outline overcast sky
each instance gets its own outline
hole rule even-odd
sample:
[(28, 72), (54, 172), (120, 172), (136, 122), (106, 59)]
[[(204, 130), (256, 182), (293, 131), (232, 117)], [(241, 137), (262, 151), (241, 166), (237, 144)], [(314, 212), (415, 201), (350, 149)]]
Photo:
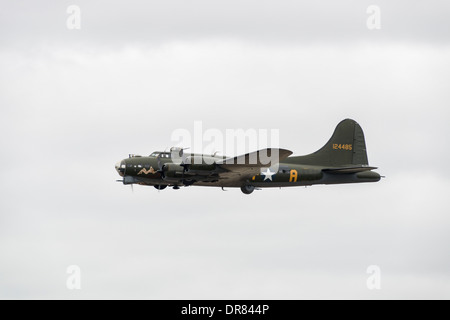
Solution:
[[(248, 1), (170, 1), (1, 1), (0, 14), (0, 146), (3, 170), (0, 209), (0, 298), (120, 298), (181, 299), (420, 298), (450, 298), (450, 215), (449, 127), (450, 113), (450, 4), (446, 1)], [(170, 135), (177, 128), (193, 129), (194, 121), (202, 121), (204, 129), (279, 129), (281, 146), (301, 156), (319, 149), (330, 137), (337, 123), (345, 118), (355, 118), (365, 132), (369, 161), (386, 178), (378, 183), (260, 190), (246, 196), (238, 189), (192, 187), (158, 192), (153, 187), (135, 186), (134, 191), (118, 182), (114, 164), (131, 153), (146, 155), (171, 146)], [(74, 264), (81, 268), (81, 290), (66, 289), (67, 267)], [(366, 269), (373, 264), (381, 268), (381, 290), (368, 290)], [(374, 4), (380, 7), (381, 30), (367, 29), (367, 7)], [(81, 29), (69, 30), (66, 25), (69, 4), (81, 8)]]

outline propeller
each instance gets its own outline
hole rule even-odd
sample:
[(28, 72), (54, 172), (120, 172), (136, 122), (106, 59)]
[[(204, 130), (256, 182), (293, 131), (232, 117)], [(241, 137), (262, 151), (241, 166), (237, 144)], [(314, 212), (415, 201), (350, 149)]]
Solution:
[[(170, 152), (179, 151), (178, 155), (181, 159), (181, 163), (179, 165), (183, 167), (182, 178), (181, 176), (181, 181), (185, 181), (185, 173), (188, 169), (188, 165), (183, 162), (187, 159), (184, 156), (184, 150), (188, 149), (191, 147), (183, 148), (178, 148), (172, 147), (171, 149), (170, 147)], [(161, 154), (158, 154), (157, 159), (156, 157), (158, 169), (157, 172), (161, 174), (161, 179), (165, 179), (165, 171), (167, 170), (166, 166), (162, 160), (161, 159)], [(177, 164), (177, 161), (173, 161), (175, 157), (171, 157), (169, 161), (174, 162), (172, 163)], [(174, 185), (174, 189), (179, 189), (179, 187)], [(186, 183), (183, 184), (187, 185)]]
[(161, 178), (165, 177), (164, 176), (164, 165), (161, 160), (160, 153), (157, 157), (157, 162), (158, 168), (157, 173), (158, 171), (161, 175)]

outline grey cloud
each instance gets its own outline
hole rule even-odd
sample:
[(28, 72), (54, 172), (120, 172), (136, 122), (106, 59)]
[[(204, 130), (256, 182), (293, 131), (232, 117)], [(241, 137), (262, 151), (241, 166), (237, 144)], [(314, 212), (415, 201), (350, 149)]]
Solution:
[[(230, 298), (234, 299), (361, 298), (449, 298), (449, 247), (448, 188), (449, 84), (450, 65), (444, 1), (422, 4), (380, 2), (383, 26), (378, 34), (365, 29), (365, 7), (370, 3), (346, 2), (319, 7), (291, 2), (214, 2), (145, 2), (120, 3), (79, 1), (83, 16), (81, 32), (65, 30), (66, 3), (9, 2), (1, 12), (0, 83), (2, 175), (0, 213), (0, 298)], [(329, 186), (258, 191), (246, 198), (240, 191), (190, 187), (175, 191), (136, 186), (134, 191), (116, 182), (115, 162), (131, 153), (145, 154), (171, 146), (170, 135), (177, 128), (192, 129), (195, 120), (202, 120), (205, 128), (274, 128), (280, 130), (280, 145), (302, 155), (316, 150), (326, 142), (338, 121), (348, 116), (358, 121), (365, 131), (369, 160), (386, 178), (377, 184)], [(82, 271), (82, 291), (69, 291), (65, 286), (67, 265), (78, 264)], [(371, 291), (366, 288), (367, 266), (376, 264), (382, 268), (382, 291)]]
[[(78, 31), (70, 31), (66, 30), (67, 7), (75, 3), (46, 1), (34, 2), (9, 2), (3, 6), (0, 18), (3, 45), (13, 44), (23, 49), (40, 42), (55, 44), (84, 42), (91, 44), (116, 47), (132, 43), (158, 43), (175, 40), (189, 40), (215, 38), (238, 38), (252, 42), (325, 43), (333, 42), (337, 43), (359, 41), (385, 41), (402, 42), (407, 41), (448, 44), (449, 34), (449, 22), (446, 13), (449, 9), (449, 3), (437, 0), (425, 2), (413, 1), (341, 1), (316, 2), (284, 1), (209, 1), (205, 0), (189, 1), (178, 0), (176, 1), (132, 1), (122, 2), (100, 1), (80, 1), (76, 3), (82, 10), (82, 28)], [(379, 31), (369, 31), (366, 26), (368, 15), (366, 11), (368, 6), (374, 4), (380, 7), (382, 26)]]

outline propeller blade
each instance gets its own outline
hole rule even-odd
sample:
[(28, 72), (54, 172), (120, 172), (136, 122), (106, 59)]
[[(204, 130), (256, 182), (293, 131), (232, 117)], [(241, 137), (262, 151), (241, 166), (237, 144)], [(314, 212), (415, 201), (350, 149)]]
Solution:
[(160, 155), (158, 155), (157, 160), (158, 167), (161, 172), (162, 170), (162, 166), (163, 166), (162, 164)]

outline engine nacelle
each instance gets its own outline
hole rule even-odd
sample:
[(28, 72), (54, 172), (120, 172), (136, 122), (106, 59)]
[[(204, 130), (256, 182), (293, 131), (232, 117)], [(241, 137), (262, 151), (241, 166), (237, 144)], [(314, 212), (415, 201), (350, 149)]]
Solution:
[(123, 184), (127, 185), (129, 184), (133, 184), (138, 182), (138, 180), (137, 180), (132, 176), (124, 176), (123, 180)]
[(164, 179), (176, 179), (180, 178), (180, 180), (183, 176), (184, 167), (178, 164), (172, 163), (168, 163), (163, 166), (164, 175)]

